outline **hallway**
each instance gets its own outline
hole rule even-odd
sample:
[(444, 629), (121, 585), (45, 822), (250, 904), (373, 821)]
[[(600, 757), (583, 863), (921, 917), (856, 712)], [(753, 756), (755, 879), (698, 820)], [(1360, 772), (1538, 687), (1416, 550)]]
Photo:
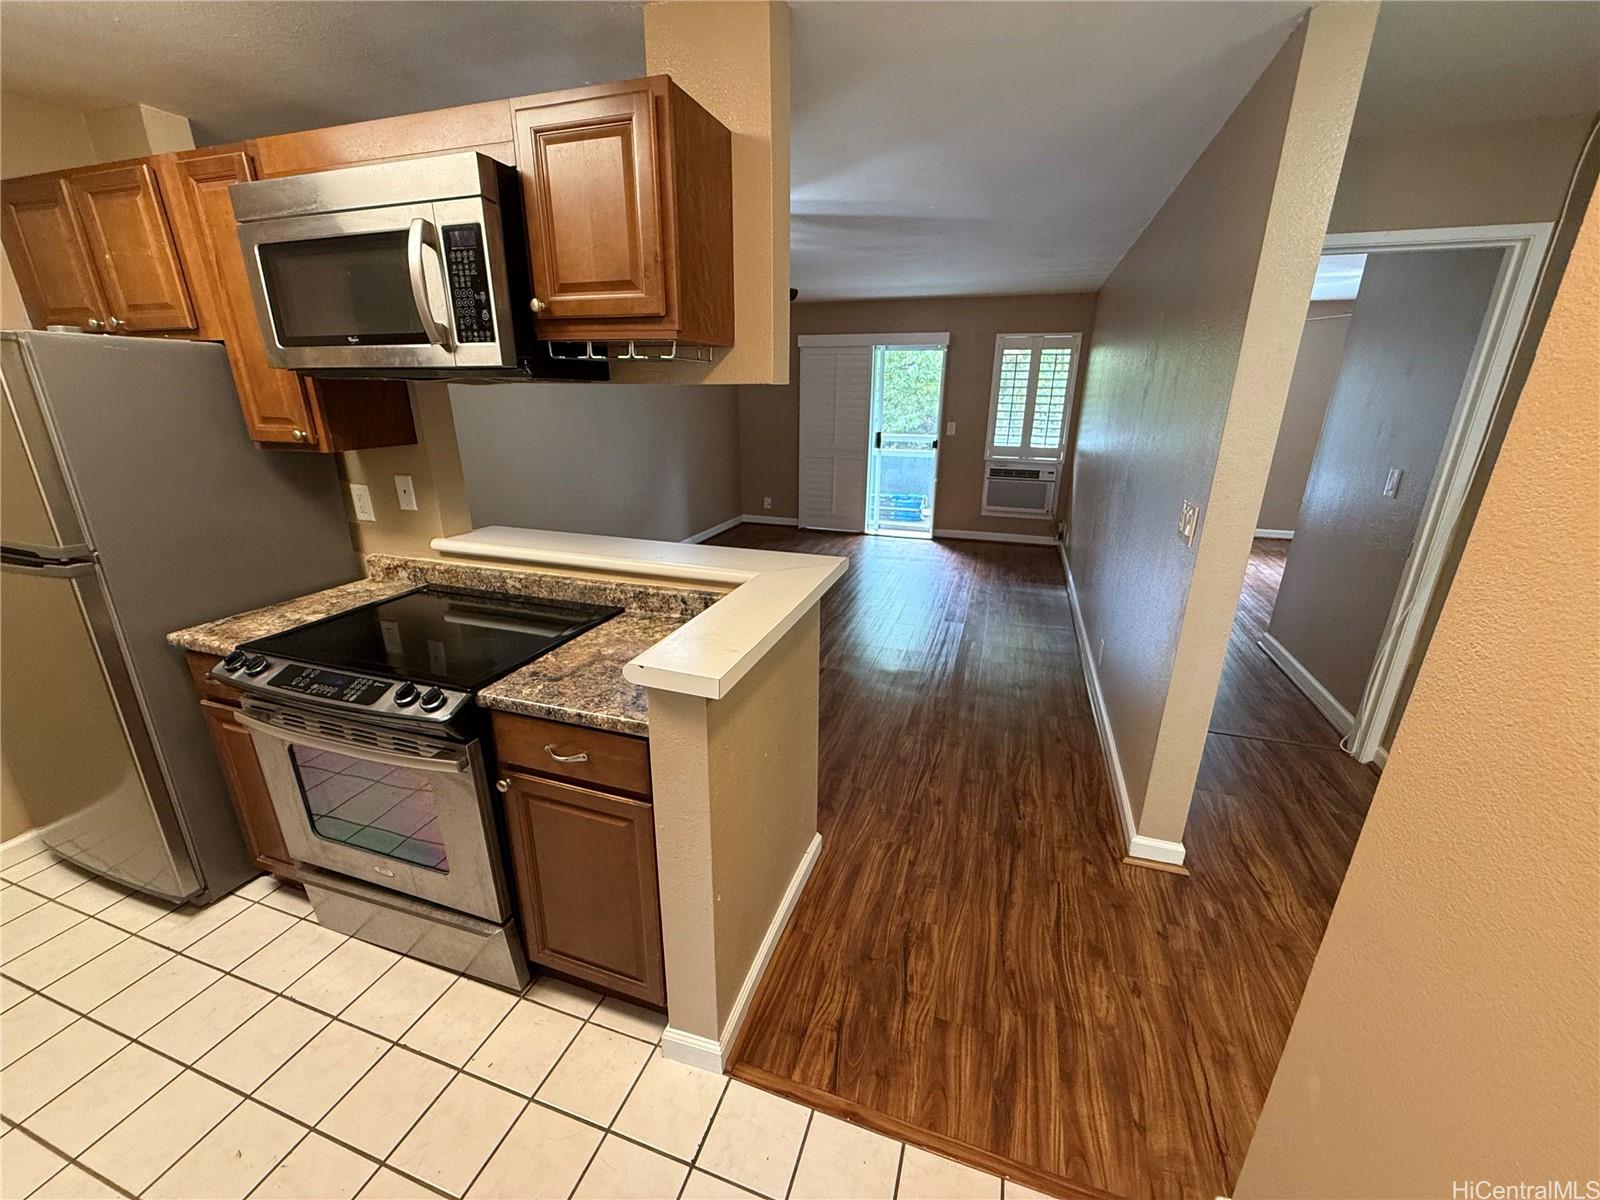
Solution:
[[(746, 525), (716, 539), (719, 544), (849, 555), (853, 568), (823, 604), (820, 859), (746, 1022), (733, 1075), (1062, 1195), (1203, 1196), (1225, 1195), (1238, 1170), (1376, 780), (1276, 700), (1269, 715), (1235, 701), (1209, 741), (1187, 836), (1191, 876), (1121, 865), (1121, 836), (1081, 675), (1058, 554), (1053, 547), (855, 537)], [(1230, 656), (1233, 695), (1244, 696), (1249, 667)]]

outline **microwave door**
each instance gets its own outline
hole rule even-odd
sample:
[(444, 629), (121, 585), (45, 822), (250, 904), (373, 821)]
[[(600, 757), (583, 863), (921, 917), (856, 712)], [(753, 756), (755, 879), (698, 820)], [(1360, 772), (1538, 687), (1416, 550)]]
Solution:
[(276, 218), (239, 225), (240, 244), (252, 268), (251, 281), (265, 348), (273, 364), (292, 369), (392, 367), (437, 368), (455, 366), (454, 343), (444, 282), (443, 253), (431, 203), (348, 212)]

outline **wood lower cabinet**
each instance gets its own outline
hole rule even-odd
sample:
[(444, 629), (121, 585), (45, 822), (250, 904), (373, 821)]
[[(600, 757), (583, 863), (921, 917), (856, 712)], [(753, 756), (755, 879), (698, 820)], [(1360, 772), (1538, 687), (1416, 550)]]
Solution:
[(553, 340), (676, 340), (703, 345), (731, 345), (733, 338), (731, 138), (728, 131), (665, 75), (512, 100), (517, 165), (523, 180), (530, 262), (536, 295), (539, 337)]
[(103, 327), (109, 313), (86, 239), (74, 213), (65, 177), (55, 174), (8, 180), (0, 184), (0, 208), (4, 208), (0, 236), (30, 317), (36, 326), (65, 325), (88, 329)]
[(176, 333), (197, 331), (198, 325), (174, 239), (150, 164), (140, 162), (71, 173), (65, 179), (74, 210), (84, 234), (108, 306), (111, 332)]
[(506, 821), (527, 951), (532, 961), (615, 992), (659, 1006), (666, 1003), (652, 808), (647, 802), (501, 768)]
[(255, 177), (251, 158), (240, 150), (163, 155), (156, 166), (173, 197), (173, 217), (192, 276), (201, 282), (207, 301), (205, 335), (225, 343), (248, 435), (259, 444), (329, 452), (415, 443), (416, 437), (406, 384), (399, 381), (317, 381), (271, 366), (260, 334), (246, 264), (238, 244), (228, 187)]
[(251, 733), (237, 722), (237, 708), (208, 699), (201, 699), (200, 705), (219, 758), (240, 826), (252, 856), (263, 869), (282, 874), (292, 873), (293, 867), (258, 759)]

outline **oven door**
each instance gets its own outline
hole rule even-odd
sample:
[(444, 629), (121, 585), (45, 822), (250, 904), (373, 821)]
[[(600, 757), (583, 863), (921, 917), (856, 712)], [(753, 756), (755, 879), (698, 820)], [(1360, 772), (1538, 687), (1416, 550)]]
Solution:
[(499, 206), (481, 196), (342, 212), (290, 216), (243, 222), (238, 227), (265, 349), (273, 365), (296, 370), (447, 370), (478, 367), (516, 367), (517, 357), (511, 325)]
[(457, 743), (290, 710), (251, 704), (237, 718), (251, 733), (287, 849), (293, 859), (498, 923), (510, 916), (499, 841), (479, 743)]

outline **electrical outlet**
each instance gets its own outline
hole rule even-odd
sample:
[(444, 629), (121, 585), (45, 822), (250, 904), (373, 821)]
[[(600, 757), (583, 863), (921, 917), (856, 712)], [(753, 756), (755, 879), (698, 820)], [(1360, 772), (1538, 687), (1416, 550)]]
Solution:
[(768, 496), (763, 497), (763, 502), (762, 506), (764, 511), (770, 511), (772, 507), (772, 497)]
[(1184, 499), (1182, 503), (1182, 510), (1179, 528), (1180, 537), (1186, 546), (1192, 547), (1197, 530), (1200, 513), (1199, 505)]
[(1388, 471), (1382, 491), (1382, 495), (1391, 498), (1396, 498), (1404, 472), (1399, 468), (1392, 468)]
[(417, 511), (417, 504), (412, 477), (408, 475), (397, 475), (393, 477), (400, 510)]
[(358, 520), (371, 522), (376, 520), (369, 488), (365, 483), (349, 483), (349, 489), (355, 514)]
[(946, 428), (946, 436), (955, 436), (957, 427), (956, 422), (952, 421), (947, 423)]

